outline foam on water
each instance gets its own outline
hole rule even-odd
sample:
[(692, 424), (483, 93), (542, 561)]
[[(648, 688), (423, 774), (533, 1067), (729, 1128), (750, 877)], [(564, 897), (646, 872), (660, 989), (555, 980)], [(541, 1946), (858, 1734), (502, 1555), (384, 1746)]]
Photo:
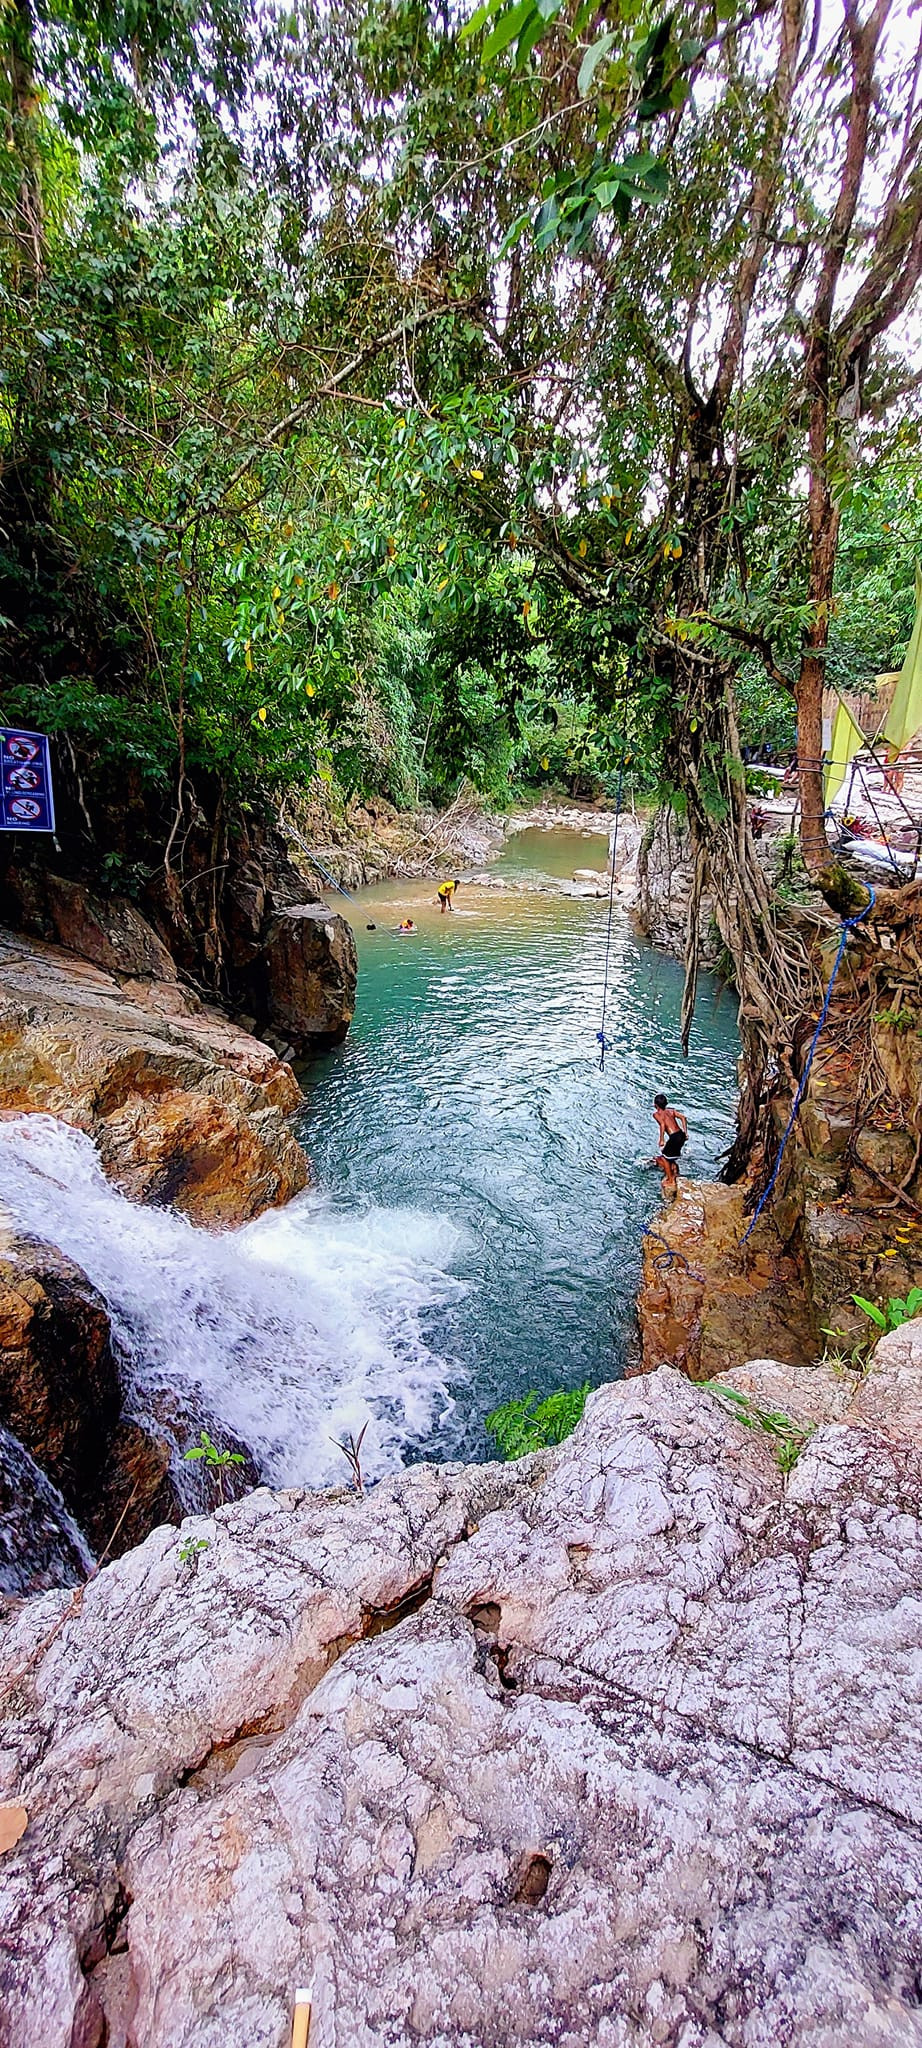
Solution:
[(448, 1416), (459, 1369), (427, 1341), (426, 1324), (436, 1311), (442, 1320), (466, 1289), (451, 1271), (463, 1244), (463, 1232), (438, 1213), (411, 1208), (338, 1207), (328, 1195), (309, 1193), (236, 1232), (213, 1234), (168, 1211), (132, 1205), (104, 1178), (91, 1139), (50, 1117), (31, 1115), (0, 1122), (0, 1197), (20, 1228), (52, 1242), (79, 1264), (106, 1299), (114, 1330), (130, 1360), (133, 1408), (140, 1414), (159, 1388), (200, 1395), (206, 1408), (250, 1447), (265, 1479), (273, 1484), (318, 1486), (343, 1481), (347, 1470), (333, 1440), (367, 1425), (362, 1466), (371, 1478), (395, 1467)]

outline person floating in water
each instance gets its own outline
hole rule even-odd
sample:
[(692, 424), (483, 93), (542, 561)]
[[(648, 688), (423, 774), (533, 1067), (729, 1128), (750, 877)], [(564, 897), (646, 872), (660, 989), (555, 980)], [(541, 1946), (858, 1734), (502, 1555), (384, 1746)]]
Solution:
[(437, 895), (440, 907), (441, 914), (452, 911), (453, 907), (452, 899), (455, 892), (460, 885), (458, 879), (444, 881), (438, 888)]
[(400, 934), (414, 933), (418, 930), (415, 922), (411, 919), (405, 919), (400, 924), (397, 929)]
[(659, 1093), (654, 1096), (654, 1116), (660, 1132), (660, 1150), (654, 1163), (663, 1169), (663, 1191), (677, 1191), (679, 1175), (679, 1157), (687, 1140), (688, 1128), (685, 1114), (669, 1105), (666, 1094)]

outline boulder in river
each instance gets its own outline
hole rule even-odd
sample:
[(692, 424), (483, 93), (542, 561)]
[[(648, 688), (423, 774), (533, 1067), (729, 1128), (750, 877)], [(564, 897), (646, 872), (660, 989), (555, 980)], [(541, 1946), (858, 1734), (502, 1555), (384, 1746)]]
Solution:
[(272, 919), (260, 960), (265, 1014), (272, 1025), (298, 1045), (307, 1039), (313, 1044), (338, 1044), (345, 1037), (354, 1012), (357, 970), (356, 948), (350, 926), (324, 904), (300, 903), (282, 908)]
[[(919, 2041), (922, 1927), (922, 1711), (916, 1674), (922, 1579), (922, 1458), (910, 1438), (823, 1419), (787, 1473), (767, 1430), (743, 1427), (714, 1392), (665, 1369), (592, 1394), (579, 1429), (562, 1447), (505, 1468), (414, 1467), (360, 1497), (257, 1493), (211, 1517), (157, 1533), (90, 1583), (78, 1605), (53, 1592), (28, 1605), (6, 1626), (2, 1662), (10, 1683), (0, 1794), (29, 1812), (25, 1836), (0, 1862), (0, 1971), (16, 2048), (95, 2048), (103, 2041), (172, 2048), (287, 2041), (296, 1986), (314, 1979), (317, 2040), (327, 2048), (508, 2048), (515, 2043), (577, 2048), (746, 2048), (793, 2041), (800, 2048), (906, 2047)], [(774, 1365), (770, 1399), (794, 1402), (805, 1375)], [(875, 1371), (887, 1405), (887, 1357)], [(922, 1363), (919, 1325), (906, 1338)]]
[(55, 947), (0, 932), (0, 1099), (7, 1110), (45, 1110), (93, 1135), (106, 1170), (134, 1198), (173, 1206), (199, 1222), (234, 1225), (289, 1199), (308, 1182), (307, 1161), (287, 1122), (302, 1098), (294, 1076), (267, 1045), (235, 1027), (174, 984), (133, 982), (124, 987), (109, 973)]

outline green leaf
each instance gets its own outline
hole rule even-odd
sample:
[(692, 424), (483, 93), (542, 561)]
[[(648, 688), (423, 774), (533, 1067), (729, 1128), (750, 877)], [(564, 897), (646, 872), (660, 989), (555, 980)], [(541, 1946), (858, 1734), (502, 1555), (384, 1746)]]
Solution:
[(485, 0), (485, 4), (479, 6), (475, 12), (461, 29), (458, 40), (463, 42), (479, 32), (485, 25), (499, 10), (502, 4), (502, 0)]
[(531, 221), (531, 212), (527, 211), (519, 216), (511, 225), (507, 231), (500, 246), (499, 254), (501, 258), (510, 252), (518, 243)]
[(527, 21), (516, 46), (515, 61), (517, 67), (521, 67), (527, 60), (542, 35), (546, 24), (537, 9)]
[(519, 0), (517, 4), (503, 14), (484, 43), (482, 56), (484, 63), (503, 52), (520, 34), (534, 10), (533, 0)]
[(577, 88), (581, 97), (587, 96), (598, 66), (607, 55), (616, 41), (616, 31), (611, 31), (601, 36), (584, 54), (578, 75)]
[(880, 1309), (859, 1295), (853, 1293), (852, 1298), (856, 1304), (876, 1326), (882, 1330), (887, 1330), (887, 1319)]

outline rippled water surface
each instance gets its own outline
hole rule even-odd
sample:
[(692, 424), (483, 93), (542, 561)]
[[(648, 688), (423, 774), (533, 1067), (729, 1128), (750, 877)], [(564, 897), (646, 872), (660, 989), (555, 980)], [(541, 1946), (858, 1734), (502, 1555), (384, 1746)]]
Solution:
[[(638, 1164), (655, 1146), (651, 1096), (661, 1088), (688, 1113), (693, 1137), (684, 1157), (691, 1175), (711, 1175), (731, 1134), (737, 1043), (734, 999), (703, 977), (689, 1062), (683, 1062), (676, 1045), (682, 974), (678, 964), (637, 943), (625, 914), (617, 911), (611, 952), (608, 1033), (615, 1043), (600, 1074), (597, 1058), (608, 904), (528, 891), (509, 893), (461, 886), (454, 914), (439, 916), (432, 884), (392, 883), (363, 893), (352, 909), (360, 950), (360, 998), (347, 1044), (311, 1070), (303, 1134), (319, 1178), (338, 1207), (353, 1213), (367, 1206), (432, 1212), (440, 1220), (446, 1265), (465, 1285), (461, 1296), (433, 1306), (422, 1318), (428, 1344), (445, 1362), (444, 1380), (453, 1397), (427, 1439), (426, 1451), (484, 1456), (483, 1415), (510, 1394), (615, 1376), (631, 1351), (642, 1229), (656, 1205), (660, 1177)], [(564, 875), (605, 860), (605, 840), (568, 833), (529, 834), (525, 860), (512, 840), (501, 862), (507, 873)], [(399, 937), (394, 928), (409, 915), (420, 929)]]

